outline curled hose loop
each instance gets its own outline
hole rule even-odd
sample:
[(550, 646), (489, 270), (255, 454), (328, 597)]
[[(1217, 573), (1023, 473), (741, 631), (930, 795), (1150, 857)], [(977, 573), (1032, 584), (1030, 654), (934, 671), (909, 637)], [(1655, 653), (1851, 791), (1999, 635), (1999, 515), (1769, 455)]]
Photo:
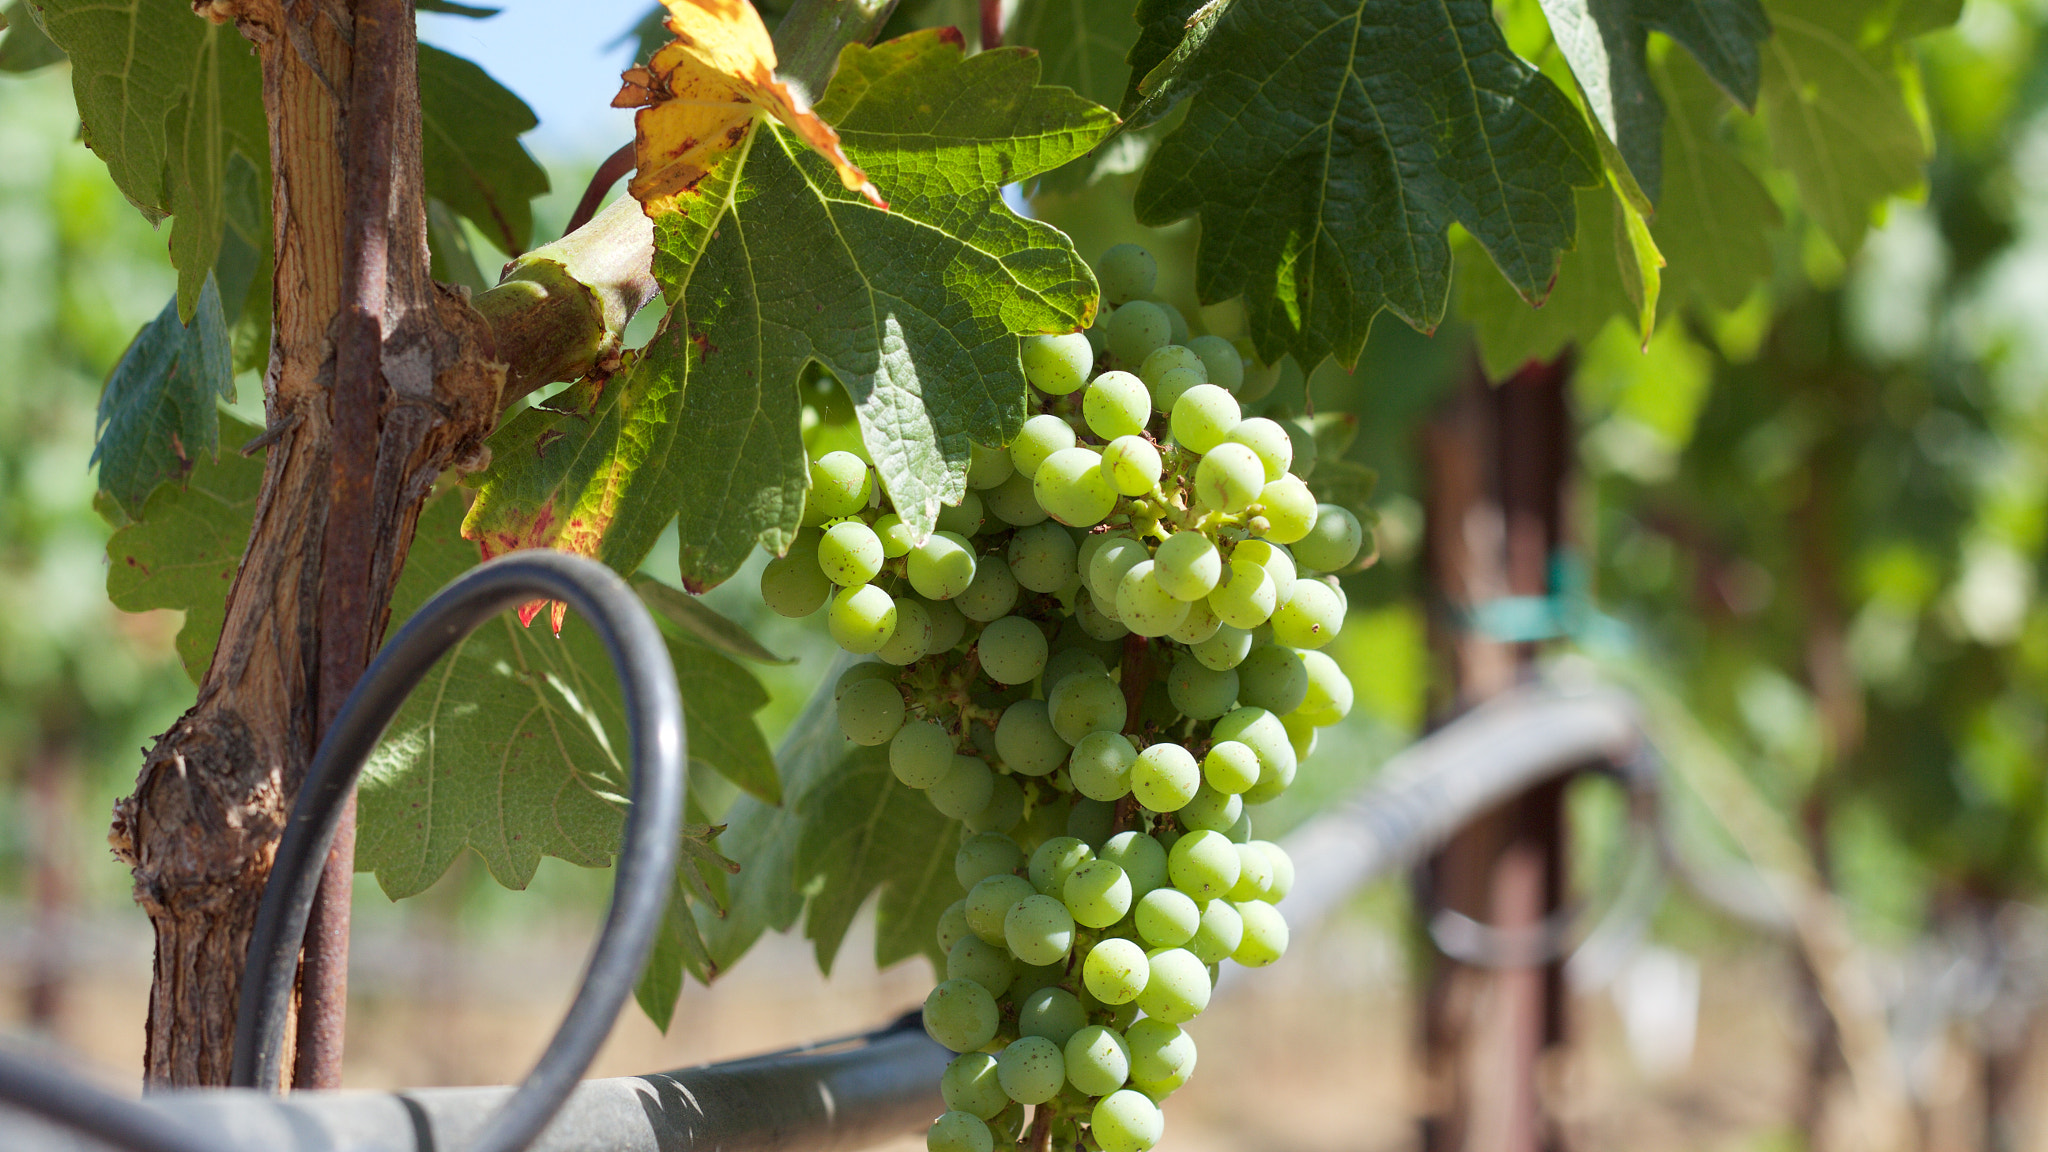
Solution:
[(236, 1022), (233, 1085), (274, 1089), (279, 1080), (293, 979), (313, 899), (342, 807), (389, 721), (438, 658), (499, 612), (534, 599), (564, 600), (599, 633), (622, 687), (632, 755), (631, 803), (618, 860), (613, 900), (574, 1000), (542, 1057), (466, 1152), (519, 1152), (535, 1139), (574, 1089), (614, 1022), (651, 950), (669, 898), (678, 857), (687, 761), (684, 720), (668, 649), (656, 625), (626, 583), (600, 563), (564, 553), (532, 549), (480, 564), (447, 586), (412, 617), (365, 671), (316, 752), (278, 850), (253, 929)]

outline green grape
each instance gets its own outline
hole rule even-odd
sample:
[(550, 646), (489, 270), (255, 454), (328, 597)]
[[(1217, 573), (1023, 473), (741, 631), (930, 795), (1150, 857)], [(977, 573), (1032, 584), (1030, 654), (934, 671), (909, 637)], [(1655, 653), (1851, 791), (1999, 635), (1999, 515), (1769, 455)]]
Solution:
[(904, 702), (900, 691), (893, 682), (869, 677), (849, 686), (839, 697), (836, 707), (837, 719), (842, 731), (858, 745), (877, 746), (889, 741), (902, 727), (905, 714)]
[(1030, 777), (1046, 776), (1056, 770), (1067, 758), (1069, 747), (1058, 735), (1049, 720), (1045, 703), (1039, 700), (1025, 699), (1013, 702), (1005, 710), (997, 726), (994, 739), (997, 753), (1013, 772)]
[(1273, 771), (1283, 764), (1290, 779), (1296, 764), (1296, 759), (1285, 729), (1279, 718), (1263, 708), (1248, 705), (1229, 713), (1215, 724), (1211, 731), (1211, 739), (1219, 741), (1237, 741), (1249, 746), (1259, 759), (1263, 773)]
[(1231, 959), (1246, 967), (1261, 967), (1271, 964), (1285, 954), (1289, 941), (1289, 929), (1283, 916), (1270, 903), (1248, 902), (1235, 906), (1243, 921), (1243, 937)]
[(1223, 626), (1205, 597), (1199, 600), (1189, 601), (1189, 616), (1176, 628), (1167, 634), (1169, 638), (1189, 646), (1198, 646), (1212, 639)]
[[(1199, 902), (1223, 896), (1237, 881), (1240, 866), (1235, 846), (1220, 832), (1200, 829), (1182, 836), (1168, 853), (1168, 870), (1174, 886)], [(973, 924), (974, 906), (970, 898), (969, 917)]]
[(881, 543), (884, 558), (892, 559), (907, 555), (915, 546), (914, 534), (909, 526), (894, 512), (884, 514), (876, 520), (873, 529)]
[(1186, 602), (1173, 597), (1161, 586), (1155, 575), (1156, 563), (1149, 558), (1131, 566), (1119, 583), (1115, 602), (1118, 619), (1135, 634), (1148, 637), (1163, 636), (1184, 621), (1188, 611)]
[(1083, 983), (1090, 995), (1105, 1005), (1119, 1005), (1132, 1002), (1140, 995), (1150, 975), (1150, 964), (1144, 951), (1136, 942), (1120, 938), (1110, 938), (1099, 941), (1091, 948), (1083, 963)]
[(1105, 344), (1111, 355), (1124, 364), (1141, 364), (1150, 353), (1168, 342), (1172, 330), (1171, 320), (1159, 305), (1145, 301), (1131, 301), (1116, 308), (1105, 323)]
[[(1265, 900), (1269, 896), (1273, 877), (1272, 863), (1265, 851), (1248, 843), (1235, 844), (1240, 860), (1240, 872), (1238, 881), (1226, 895), (1227, 900), (1237, 902)], [(1236, 947), (1233, 940), (1232, 951)]]
[(1149, 1018), (1135, 1021), (1123, 1032), (1131, 1054), (1131, 1082), (1149, 1095), (1161, 1097), (1183, 1085), (1194, 1071), (1197, 1055), (1193, 1038), (1182, 1029), (1169, 1022)]
[(963, 493), (962, 501), (956, 505), (941, 505), (936, 524), (938, 529), (953, 532), (964, 537), (972, 537), (980, 531), (986, 520), (982, 499), (973, 490)]
[(1079, 1029), (1066, 1040), (1063, 1048), (1067, 1080), (1076, 1090), (1087, 1096), (1103, 1096), (1115, 1091), (1127, 1081), (1130, 1063), (1129, 1050), (1121, 1035), (1109, 1028), (1097, 1024)]
[[(1236, 667), (1249, 652), (1252, 646), (1252, 632), (1221, 623), (1219, 627), (1209, 638), (1191, 644), (1191, 652), (1204, 666), (1219, 671)], [(1214, 613), (1214, 593), (1207, 603)]]
[(982, 986), (999, 1001), (1015, 979), (1015, 964), (1011, 956), (1002, 946), (990, 944), (971, 934), (956, 943), (948, 953), (945, 976), (947, 980), (970, 980)]
[(1206, 967), (1194, 954), (1183, 948), (1157, 950), (1149, 956), (1150, 971), (1147, 981), (1136, 1002), (1146, 1016), (1169, 1023), (1180, 1024), (1192, 1019), (1206, 1009), (1212, 991)]
[(1336, 591), (1316, 578), (1296, 581), (1276, 607), (1272, 615), (1275, 639), (1299, 649), (1319, 649), (1331, 641), (1343, 627), (1344, 606)]
[(1113, 489), (1121, 495), (1136, 497), (1152, 492), (1158, 484), (1163, 471), (1163, 465), (1158, 449), (1142, 435), (1123, 435), (1111, 441), (1103, 451), (1100, 466)]
[(977, 651), (982, 669), (992, 680), (1005, 685), (1023, 684), (1037, 678), (1045, 667), (1048, 656), (1048, 643), (1037, 623), (1023, 617), (1007, 616), (987, 624), (977, 642)]
[(932, 627), (929, 616), (922, 603), (913, 598), (907, 597), (896, 601), (897, 620), (890, 637), (875, 654), (882, 662), (897, 666), (908, 665), (928, 654), (931, 649)]
[(1222, 559), (1213, 542), (1198, 532), (1184, 531), (1174, 533), (1161, 543), (1155, 555), (1157, 579), (1162, 588), (1178, 600), (1193, 601), (1205, 598), (1216, 586), (1221, 576)]
[(1142, 542), (1128, 535), (1110, 534), (1093, 549), (1084, 572), (1088, 590), (1098, 602), (1113, 603), (1118, 588), (1125, 574), (1138, 563), (1149, 558), (1149, 552)]
[(1203, 965), (1217, 964), (1230, 957), (1239, 946), (1243, 932), (1243, 920), (1227, 899), (1216, 899), (1208, 902), (1202, 911), (1198, 928), (1186, 947)]
[(1115, 508), (1117, 493), (1101, 469), (1102, 456), (1092, 448), (1076, 446), (1056, 452), (1042, 463), (1034, 475), (1034, 495), (1053, 518), (1068, 526), (1088, 527), (1101, 522)]
[(982, 760), (970, 756), (956, 755), (944, 776), (925, 791), (933, 806), (946, 816), (963, 820), (980, 812), (987, 807), (994, 794), (994, 775)]
[(1173, 437), (1182, 447), (1197, 453), (1205, 453), (1225, 442), (1226, 437), (1242, 418), (1237, 401), (1229, 392), (1214, 384), (1200, 384), (1188, 388), (1174, 401), (1170, 423)]
[(1034, 893), (1017, 901), (1005, 912), (1004, 937), (1010, 952), (1023, 962), (1036, 965), (1049, 965), (1061, 960), (1072, 946), (1075, 923), (1065, 906), (1053, 896)]
[(1264, 900), (1269, 903), (1277, 903), (1286, 897), (1291, 890), (1295, 877), (1294, 865), (1291, 858), (1281, 846), (1269, 841), (1251, 841), (1252, 845), (1261, 849), (1266, 854), (1271, 872), (1271, 878)]
[(1270, 616), (1278, 601), (1277, 589), (1269, 572), (1251, 561), (1234, 557), (1225, 569), (1226, 576), (1207, 599), (1211, 608), (1222, 623), (1236, 629), (1252, 629), (1265, 622)]
[(1176, 813), (1176, 819), (1183, 829), (1225, 832), (1235, 824), (1243, 812), (1243, 803), (1238, 795), (1219, 791), (1204, 783), (1197, 791), (1194, 797)]
[(1132, 897), (1130, 882), (1117, 863), (1097, 859), (1071, 871), (1061, 888), (1061, 898), (1076, 923), (1089, 928), (1106, 928), (1120, 920), (1129, 909)]
[(1189, 340), (1187, 347), (1200, 358), (1209, 381), (1235, 394), (1242, 388), (1244, 373), (1244, 361), (1234, 345), (1220, 336), (1206, 335)]
[[(1176, 344), (1168, 344), (1154, 350), (1145, 357), (1138, 370), (1138, 375), (1148, 388), (1156, 388), (1159, 380), (1168, 372), (1177, 369), (1185, 369), (1199, 375), (1201, 382), (1208, 382), (1205, 366), (1198, 353), (1187, 347)], [(1172, 411), (1170, 402), (1166, 407), (1159, 409), (1163, 414)]]
[(1161, 373), (1154, 379), (1148, 381), (1155, 410), (1170, 415), (1181, 396), (1189, 390), (1208, 383), (1202, 369), (1197, 367), (1172, 367)]
[(1155, 812), (1171, 812), (1180, 809), (1193, 797), (1200, 784), (1199, 767), (1190, 753), (1178, 744), (1162, 742), (1150, 745), (1140, 752), (1131, 769), (1132, 794), (1148, 809)]
[(1349, 679), (1333, 659), (1323, 652), (1311, 650), (1300, 654), (1307, 676), (1307, 689), (1298, 710), (1304, 720), (1316, 727), (1325, 727), (1338, 723), (1347, 716), (1354, 702), (1353, 688)]
[(968, 1052), (957, 1056), (950, 1062), (941, 1078), (942, 1097), (949, 1110), (966, 1113), (985, 1120), (993, 1118), (1011, 1103), (998, 1080), (995, 1056), (984, 1052)]
[(843, 650), (857, 654), (875, 653), (886, 644), (895, 627), (897, 616), (896, 604), (890, 595), (872, 583), (843, 589), (832, 600), (828, 613), (828, 633)]
[(982, 1119), (963, 1111), (948, 1111), (935, 1120), (928, 1131), (926, 1139), (927, 1152), (992, 1152), (995, 1137)]
[(906, 571), (912, 586), (919, 595), (929, 600), (949, 600), (961, 594), (973, 581), (976, 571), (976, 558), (969, 541), (955, 533), (940, 531), (934, 533), (907, 556)]
[(983, 1048), (994, 1039), (1001, 1020), (994, 997), (980, 984), (966, 980), (948, 980), (936, 985), (924, 1003), (923, 1018), (926, 1030), (933, 1039), (955, 1052), (965, 1052)]
[(1234, 740), (1220, 740), (1212, 745), (1203, 762), (1205, 782), (1220, 793), (1241, 794), (1256, 784), (1262, 770), (1257, 755), (1249, 746)]
[(1256, 518), (1265, 520), (1264, 538), (1283, 544), (1297, 543), (1309, 534), (1317, 518), (1317, 507), (1312, 494), (1304, 482), (1290, 474), (1268, 482), (1262, 489), (1256, 503)]
[(815, 526), (852, 515), (869, 503), (873, 489), (873, 475), (864, 460), (850, 452), (833, 451), (810, 463), (810, 485), (802, 518), (803, 525)]
[(892, 666), (872, 661), (860, 661), (851, 664), (843, 671), (835, 685), (835, 700), (843, 699), (845, 695), (855, 684), (871, 679), (882, 680), (893, 684), (897, 681), (898, 670)]
[(1268, 761), (1262, 756), (1262, 769), (1260, 781), (1242, 795), (1247, 805), (1262, 804), (1277, 798), (1290, 786), (1296, 775), (1298, 762), (1290, 744), (1284, 759)]
[(1037, 966), (1019, 964), (1018, 975), (1010, 990), (1011, 1000), (1021, 1005), (1027, 1003), (1040, 991), (1049, 989), (1054, 990), (1066, 977), (1064, 964)]
[(1254, 648), (1235, 670), (1239, 686), (1238, 696), (1245, 705), (1260, 707), (1276, 714), (1291, 712), (1304, 701), (1308, 688), (1309, 675), (1301, 657), (1291, 649), (1278, 644), (1265, 644)]
[(978, 833), (1008, 833), (1022, 818), (1025, 800), (1021, 787), (1011, 775), (995, 774), (992, 778), (992, 789), (989, 801), (981, 810), (962, 819), (969, 830)]
[(1064, 1058), (1060, 1046), (1043, 1036), (1023, 1036), (1006, 1046), (997, 1057), (999, 1082), (1010, 1097), (1021, 1104), (1042, 1104), (1057, 1095), (1065, 1082)]
[(1143, 432), (1151, 414), (1150, 394), (1140, 377), (1125, 371), (1109, 371), (1101, 374), (1089, 383), (1083, 399), (1083, 413), (1086, 424), (1095, 435), (1106, 441)]
[(1232, 560), (1249, 560), (1266, 570), (1273, 580), (1278, 598), (1284, 599), (1287, 592), (1297, 580), (1297, 572), (1291, 553), (1283, 546), (1266, 539), (1253, 539), (1240, 542), (1233, 551)]
[(966, 902), (964, 897), (948, 906), (939, 919), (936, 934), (937, 942), (942, 953), (949, 953), (953, 945), (973, 934), (965, 916)]
[(1115, 616), (1102, 611), (1091, 593), (1084, 589), (1079, 591), (1075, 606), (1075, 618), (1085, 633), (1092, 638), (1104, 641), (1113, 641), (1128, 635), (1130, 630)]
[(1225, 442), (1208, 451), (1197, 465), (1195, 479), (1195, 492), (1203, 506), (1230, 514), (1243, 513), (1256, 500), (1264, 486), (1263, 467), (1251, 449), (1241, 444)]
[(970, 889), (981, 880), (991, 875), (1012, 873), (1025, 866), (1025, 856), (1015, 842), (1004, 836), (992, 834), (976, 834), (965, 839), (956, 851), (954, 867), (956, 876), (963, 889)]
[(1281, 716), (1281, 722), (1286, 731), (1295, 755), (1297, 762), (1305, 760), (1315, 744), (1315, 726), (1302, 716), (1298, 708), (1295, 712)]
[(1070, 533), (1059, 525), (1043, 523), (1015, 531), (1007, 548), (1007, 561), (1012, 576), (1019, 585), (1033, 592), (1053, 593), (1065, 586), (1075, 575), (1077, 547)]
[(1084, 672), (1107, 677), (1109, 668), (1097, 654), (1083, 647), (1067, 646), (1055, 651), (1048, 660), (1042, 673), (1042, 681), (1048, 692), (1069, 674)]
[(1176, 662), (1168, 678), (1169, 699), (1181, 714), (1197, 720), (1216, 719), (1232, 709), (1239, 695), (1239, 672), (1232, 670), (1213, 671), (1194, 659), (1183, 657)]
[(954, 599), (956, 606), (967, 619), (982, 623), (994, 621), (1008, 614), (1018, 599), (1018, 585), (1006, 562), (1000, 555), (990, 554), (976, 558), (974, 576), (968, 587)]
[(1157, 264), (1152, 254), (1137, 244), (1119, 243), (1106, 250), (1096, 263), (1095, 271), (1104, 302), (1117, 306), (1150, 294), (1153, 290), (1157, 274)]
[(1191, 332), (1183, 314), (1172, 304), (1160, 300), (1159, 305), (1168, 315), (1170, 324), (1169, 343), (1184, 346), (1188, 344)]
[(1165, 1118), (1158, 1107), (1145, 1093), (1122, 1088), (1105, 1096), (1095, 1103), (1090, 1113), (1090, 1130), (1103, 1152), (1146, 1152), (1155, 1147), (1163, 1136)]
[(1260, 461), (1265, 482), (1277, 481), (1288, 473), (1294, 457), (1293, 444), (1284, 427), (1275, 421), (1262, 417), (1250, 417), (1235, 423), (1228, 428), (1224, 439), (1250, 447)]
[(1166, 848), (1154, 837), (1138, 831), (1125, 831), (1109, 837), (1100, 852), (1099, 858), (1115, 863), (1124, 871), (1131, 884), (1134, 898), (1140, 898), (1167, 883), (1168, 875), (1168, 856)]
[(1026, 527), (1044, 522), (1049, 516), (1038, 503), (1034, 492), (1032, 479), (1020, 471), (1015, 471), (997, 487), (987, 490), (984, 499), (985, 509), (1004, 523), (1017, 527)]
[(1020, 359), (1027, 379), (1032, 386), (1052, 395), (1066, 395), (1078, 390), (1086, 379), (1094, 359), (1094, 353), (1086, 335), (1077, 332), (1058, 335), (1030, 335), (1020, 340)]
[(1027, 897), (1037, 894), (1029, 880), (1009, 873), (987, 875), (968, 890), (965, 912), (969, 928), (975, 936), (992, 945), (1006, 945), (1005, 919), (1010, 908)]
[(1301, 564), (1309, 570), (1320, 572), (1339, 572), (1348, 568), (1356, 558), (1363, 544), (1364, 536), (1359, 520), (1349, 510), (1333, 504), (1317, 504), (1315, 520), (1309, 532), (1294, 544), (1294, 551)]
[(1174, 888), (1158, 888), (1148, 893), (1138, 901), (1134, 917), (1135, 926), (1141, 938), (1152, 947), (1178, 947), (1193, 939), (1201, 920), (1201, 910), (1190, 897)]
[(1086, 1010), (1074, 994), (1060, 987), (1044, 987), (1019, 1000), (1018, 1027), (1020, 1035), (1043, 1037), (1061, 1045), (1087, 1025)]
[(1255, 348), (1249, 338), (1241, 338), (1234, 342), (1244, 365), (1244, 382), (1238, 390), (1239, 399), (1246, 404), (1263, 399), (1270, 394), (1279, 382), (1283, 368), (1282, 364), (1262, 364), (1257, 359)]
[(938, 783), (951, 769), (955, 749), (954, 738), (939, 725), (926, 719), (905, 723), (890, 741), (890, 761), (892, 773), (905, 785), (917, 789), (927, 789)]
[(1006, 449), (999, 447), (991, 447), (976, 443), (970, 443), (970, 460), (967, 476), (967, 483), (970, 488), (980, 490), (993, 488), (999, 485), (1013, 473), (1014, 466)]
[(1095, 859), (1093, 851), (1083, 840), (1069, 836), (1059, 836), (1046, 841), (1033, 851), (1027, 865), (1030, 886), (1038, 893), (1053, 896), (1061, 892), (1067, 878), (1077, 869)]
[(1070, 745), (1077, 744), (1090, 733), (1101, 731), (1121, 732), (1127, 720), (1127, 706), (1121, 687), (1106, 676), (1074, 675), (1061, 680), (1046, 698), (1054, 730)]
[(932, 632), (927, 651), (934, 653), (950, 651), (959, 644), (965, 633), (966, 619), (950, 601), (937, 601), (920, 599), (920, 603), (931, 622)]
[(1248, 808), (1240, 812), (1237, 820), (1225, 833), (1226, 837), (1234, 844), (1242, 844), (1250, 842), (1252, 837), (1250, 816)]
[(1073, 428), (1064, 418), (1050, 414), (1039, 414), (1028, 419), (1008, 449), (1016, 472), (1028, 479), (1033, 478), (1041, 465), (1056, 452), (1076, 446), (1077, 440)]
[(821, 569), (818, 557), (821, 534), (814, 529), (800, 530), (785, 556), (770, 560), (763, 568), (760, 579), (760, 589), (763, 600), (772, 610), (785, 617), (798, 618), (810, 615), (824, 605), (833, 591), (833, 584)]
[(1065, 828), (1065, 835), (1081, 840), (1092, 848), (1102, 844), (1110, 838), (1114, 825), (1115, 809), (1113, 804), (1087, 799), (1078, 799), (1069, 807)]
[(1119, 732), (1098, 730), (1087, 735), (1074, 747), (1068, 761), (1069, 776), (1076, 790), (1089, 799), (1111, 803), (1130, 792), (1129, 775), (1137, 754), (1129, 740)]

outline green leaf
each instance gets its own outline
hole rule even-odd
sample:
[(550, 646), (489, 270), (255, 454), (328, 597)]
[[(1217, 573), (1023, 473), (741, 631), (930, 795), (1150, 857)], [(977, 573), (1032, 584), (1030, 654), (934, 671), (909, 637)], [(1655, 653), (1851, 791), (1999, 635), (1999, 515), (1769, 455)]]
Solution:
[(472, 221), (502, 252), (516, 256), (530, 246), (532, 229), (531, 200), (549, 190), (547, 174), (517, 139), (539, 123), (527, 105), (473, 62), (421, 44), (418, 65), (422, 118), (422, 151), (427, 194)]
[(1621, 257), (1626, 241), (1616, 238), (1617, 211), (1613, 192), (1605, 186), (1578, 191), (1576, 246), (1563, 257), (1554, 289), (1539, 309), (1530, 307), (1491, 266), (1474, 245), (1463, 245), (1458, 253), (1458, 314), (1473, 324), (1483, 366), (1491, 378), (1502, 379), (1529, 361), (1553, 359), (1567, 344), (1591, 341), (1614, 316), (1631, 317), (1636, 311), (1622, 280)]
[[(264, 457), (246, 458), (232, 450), (215, 460), (201, 458), (181, 483), (163, 484), (152, 491), (138, 518), (113, 534), (108, 543), (107, 595), (115, 606), (130, 613), (173, 608), (186, 614), (175, 645), (188, 676), (197, 685), (211, 661), (223, 627), (225, 599), (250, 536), (264, 468)], [(262, 430), (225, 415), (222, 428), (231, 444), (245, 443)]]
[(1131, 72), (1125, 57), (1138, 28), (1134, 21), (1135, 0), (1021, 0), (1005, 27), (1005, 38), (1009, 43), (1039, 50), (1043, 83), (1067, 87), (1099, 105), (1114, 105), (1123, 97)]
[(706, 605), (697, 597), (674, 589), (650, 577), (641, 576), (633, 581), (642, 601), (659, 616), (687, 632), (697, 640), (731, 656), (768, 664), (787, 665), (795, 663), (795, 658), (779, 657), (764, 647), (739, 624)]
[(1731, 105), (1692, 61), (1673, 56), (1659, 68), (1659, 79), (1671, 109), (1664, 126), (1667, 176), (1663, 201), (1653, 229), (1668, 262), (1665, 278), (1672, 301), (1697, 300), (1722, 311), (1737, 307), (1773, 272), (1769, 235), (1782, 224), (1779, 209), (1766, 188), (1724, 139), (1721, 129)]
[(1162, 119), (1170, 109), (1200, 86), (1199, 76), (1188, 67), (1198, 56), (1232, 0), (1139, 0), (1134, 16), (1141, 29), (1126, 58), (1131, 68), (1120, 108), (1127, 129), (1143, 128)]
[(210, 274), (205, 280), (191, 324), (180, 324), (176, 299), (171, 300), (154, 320), (143, 326), (112, 371), (102, 393), (97, 412), (98, 436), (91, 462), (99, 465), (99, 485), (131, 515), (138, 515), (150, 493), (162, 482), (185, 475), (198, 457), (217, 453), (217, 400), (234, 398), (231, 354), (218, 291)]
[(1306, 365), (1333, 354), (1346, 365), (1355, 362), (1374, 315), (1384, 306), (1421, 330), (1434, 329), (1447, 307), (1452, 263), (1446, 229), (1459, 222), (1475, 237), (1525, 299), (1543, 300), (1578, 227), (1573, 188), (1592, 185), (1601, 171), (1598, 149), (1583, 117), (1563, 92), (1508, 49), (1486, 0), (1453, 0), (1427, 5), (1388, 0), (1234, 0), (1185, 70), (1200, 86), (1183, 123), (1164, 139), (1145, 170), (1135, 198), (1138, 219), (1157, 227), (1198, 213), (1203, 226), (1195, 282), (1204, 303), (1245, 294), (1251, 335), (1264, 362), (1289, 352)]
[(1353, 512), (1363, 524), (1373, 524), (1378, 517), (1371, 504), (1371, 497), (1377, 485), (1378, 474), (1376, 470), (1349, 460), (1338, 459), (1319, 461), (1310, 485), (1319, 502), (1337, 505)]
[(438, 199), (429, 198), (427, 206), (428, 239), (430, 252), (430, 275), (435, 281), (464, 286), (476, 294), (487, 290), (491, 285), (484, 277), (477, 263), (475, 253), (468, 236), (454, 212)]
[(13, 0), (0, 14), (0, 27), (9, 33), (0, 43), (0, 72), (27, 73), (62, 61), (65, 57), (38, 24), (23, 0)]
[(260, 70), (249, 45), (234, 28), (195, 15), (187, 5), (138, 0), (31, 0), (49, 37), (70, 59), (83, 140), (105, 163), (121, 192), (152, 221), (175, 215), (170, 244), (172, 262), (179, 272), (178, 317), (189, 320), (222, 243), (223, 183), (231, 154), (238, 152), (267, 177), (267, 130), (262, 112)]

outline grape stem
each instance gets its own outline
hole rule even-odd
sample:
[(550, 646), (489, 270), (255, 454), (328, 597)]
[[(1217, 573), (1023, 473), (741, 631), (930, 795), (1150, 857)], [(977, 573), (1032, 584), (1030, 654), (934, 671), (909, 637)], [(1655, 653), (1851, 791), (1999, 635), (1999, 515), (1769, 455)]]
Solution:
[(1018, 1146), (1023, 1152), (1050, 1152), (1054, 1111), (1047, 1103), (1034, 1107), (1033, 1122)]

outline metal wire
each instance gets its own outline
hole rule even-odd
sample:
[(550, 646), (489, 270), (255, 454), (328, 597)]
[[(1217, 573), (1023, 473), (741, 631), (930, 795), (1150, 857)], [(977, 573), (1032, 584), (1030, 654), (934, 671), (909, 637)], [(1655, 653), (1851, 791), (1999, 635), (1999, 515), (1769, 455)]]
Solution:
[(112, 1146), (137, 1152), (227, 1152), (231, 1146), (217, 1136), (203, 1137), (159, 1111), (98, 1086), (48, 1058), (8, 1045), (0, 1045), (0, 1097), (6, 1104), (76, 1130)]
[(281, 841), (252, 935), (236, 1023), (232, 1084), (273, 1090), (278, 1085), (294, 974), (317, 884), (342, 806), (391, 718), (438, 659), (478, 627), (508, 608), (539, 598), (566, 601), (600, 634), (622, 687), (633, 764), (630, 808), (618, 860), (613, 900), (575, 998), (540, 1060), (466, 1152), (519, 1152), (536, 1138), (568, 1097), (613, 1025), (651, 949), (669, 898), (678, 856), (687, 758), (683, 715), (668, 650), (655, 624), (626, 583), (599, 563), (564, 553), (534, 549), (506, 555), (469, 570), (429, 601), (382, 650), (353, 689), (316, 753)]

